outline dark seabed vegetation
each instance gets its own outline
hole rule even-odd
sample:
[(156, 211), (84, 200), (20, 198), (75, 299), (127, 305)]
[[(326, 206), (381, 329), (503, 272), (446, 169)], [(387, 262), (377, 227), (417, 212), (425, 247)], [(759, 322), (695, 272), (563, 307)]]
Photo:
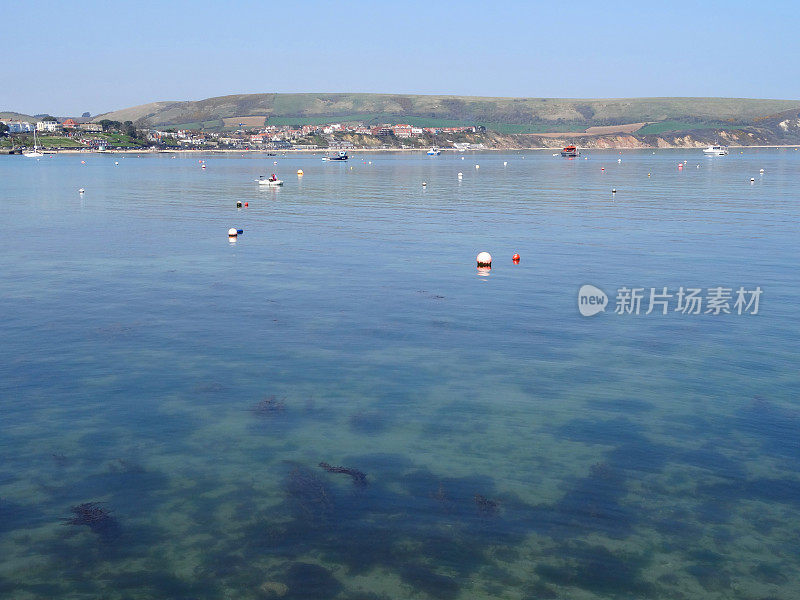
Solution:
[[(347, 164), (324, 163), (314, 156), (251, 158), (209, 155), (201, 171), (197, 157), (88, 155), (2, 160), (0, 335), (0, 597), (14, 600), (265, 599), (420, 600), (509, 599), (793, 600), (800, 597), (800, 416), (796, 317), (800, 151), (752, 149), (711, 160), (693, 151), (595, 152), (573, 162), (546, 153), (355, 157)], [(759, 315), (615, 315), (612, 295), (621, 286), (763, 287)], [(575, 291), (587, 282), (608, 292), (612, 306), (590, 319), (578, 315)], [(283, 173), (284, 188), (261, 190), (252, 182), (268, 168)], [(476, 273), (473, 257), (483, 249), (495, 255), (490, 275)], [(234, 243), (226, 238), (229, 226), (245, 230)]]

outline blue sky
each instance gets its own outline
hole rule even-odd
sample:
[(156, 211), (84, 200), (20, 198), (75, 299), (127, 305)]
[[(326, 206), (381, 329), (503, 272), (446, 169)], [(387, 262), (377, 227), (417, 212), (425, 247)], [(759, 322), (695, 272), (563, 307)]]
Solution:
[(554, 1), (546, 2), (416, 2), (345, 1), (309, 2), (105, 1), (18, 2), (6, 0), (2, 5), (0, 110), (63, 115), (101, 112), (157, 100), (184, 100), (238, 93), (279, 92), (368, 92), (551, 97), (717, 96), (800, 99), (800, 18), (790, 2), (675, 2), (671, 3)]

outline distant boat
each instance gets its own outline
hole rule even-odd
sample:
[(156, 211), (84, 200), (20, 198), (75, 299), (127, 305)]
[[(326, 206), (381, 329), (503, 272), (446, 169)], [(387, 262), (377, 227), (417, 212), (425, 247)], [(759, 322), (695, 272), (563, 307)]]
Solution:
[(728, 147), (720, 145), (713, 145), (708, 147), (703, 150), (704, 154), (708, 155), (712, 155), (720, 156), (729, 154)]
[(437, 148), (436, 147), (432, 147), (427, 151), (427, 155), (433, 156), (437, 156), (440, 155), (441, 151)]
[(328, 157), (329, 162), (330, 161), (344, 161), (348, 160), (348, 156), (346, 151), (340, 151), (337, 155), (332, 157)]
[(45, 155), (39, 151), (37, 144), (36, 133), (36, 128), (33, 132), (34, 134), (34, 147), (32, 151), (23, 152), (23, 156), (33, 158), (39, 158)]
[(560, 153), (562, 157), (575, 157), (579, 156), (580, 152), (574, 145), (569, 145), (571, 146), (564, 147)]

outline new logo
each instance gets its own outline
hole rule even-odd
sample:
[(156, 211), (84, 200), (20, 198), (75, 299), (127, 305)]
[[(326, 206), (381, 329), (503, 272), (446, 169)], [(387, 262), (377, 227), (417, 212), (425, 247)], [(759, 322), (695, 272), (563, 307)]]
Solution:
[(592, 316), (600, 312), (605, 311), (608, 303), (608, 296), (600, 289), (590, 284), (586, 284), (581, 286), (578, 292), (578, 307), (581, 315), (587, 317)]

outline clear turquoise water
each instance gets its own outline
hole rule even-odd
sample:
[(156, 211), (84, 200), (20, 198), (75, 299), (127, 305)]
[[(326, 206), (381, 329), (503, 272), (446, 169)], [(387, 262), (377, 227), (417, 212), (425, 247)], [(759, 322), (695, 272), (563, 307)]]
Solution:
[[(793, 599), (800, 596), (800, 443), (798, 280), (800, 151), (751, 149), (722, 158), (707, 159), (697, 151), (595, 152), (572, 162), (543, 153), (422, 156), (360, 155), (346, 164), (324, 163), (316, 157), (114, 156), (0, 157), (0, 597), (17, 599), (504, 598), (690, 598)], [(619, 286), (763, 288), (759, 315), (579, 316), (576, 292), (586, 282), (613, 294)], [(71, 506), (100, 502), (112, 527), (70, 525)], [(320, 461), (366, 472), (367, 486), (318, 467)], [(260, 190), (252, 179), (276, 171), (287, 183), (281, 190)], [(490, 276), (477, 274), (473, 257), (483, 249), (495, 256)], [(235, 244), (226, 239), (230, 226), (245, 229)]]

